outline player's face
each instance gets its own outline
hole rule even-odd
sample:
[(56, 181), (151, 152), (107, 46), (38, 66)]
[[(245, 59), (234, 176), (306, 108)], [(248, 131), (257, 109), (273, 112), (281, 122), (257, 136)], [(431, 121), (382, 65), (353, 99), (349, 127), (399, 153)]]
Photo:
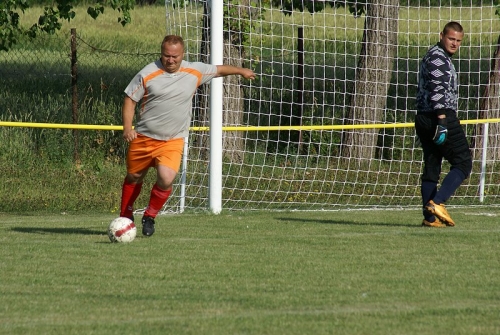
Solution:
[(446, 51), (451, 55), (452, 55), (457, 52), (462, 42), (463, 37), (464, 33), (462, 32), (458, 32), (453, 30), (449, 30), (446, 34), (440, 33), (440, 43), (441, 45), (444, 49)]
[(184, 52), (182, 44), (163, 44), (161, 52), (161, 62), (166, 72), (170, 73), (174, 73), (178, 71), (184, 56)]

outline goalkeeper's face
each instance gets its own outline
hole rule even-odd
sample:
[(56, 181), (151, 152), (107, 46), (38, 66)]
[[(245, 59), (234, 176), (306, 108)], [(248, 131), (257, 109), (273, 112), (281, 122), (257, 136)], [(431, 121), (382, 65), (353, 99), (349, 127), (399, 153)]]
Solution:
[(445, 33), (441, 32), (440, 37), (440, 43), (444, 50), (450, 54), (451, 55), (455, 54), (458, 50), (462, 42), (463, 37), (464, 33), (462, 32), (458, 32), (454, 30), (449, 30), (449, 31)]
[(182, 44), (178, 43), (174, 44), (164, 43), (162, 47), (161, 54), (161, 62), (166, 72), (170, 73), (174, 73), (178, 71), (184, 56), (184, 49)]

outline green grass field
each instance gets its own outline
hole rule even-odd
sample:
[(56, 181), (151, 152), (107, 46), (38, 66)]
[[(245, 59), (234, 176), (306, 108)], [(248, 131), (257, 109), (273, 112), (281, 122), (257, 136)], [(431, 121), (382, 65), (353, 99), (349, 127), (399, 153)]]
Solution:
[[(500, 208), (474, 207), (468, 199), (453, 202), (468, 205), (449, 209), (458, 227), (441, 229), (421, 228), (421, 213), (413, 209), (323, 212), (225, 212), (220, 215), (193, 213), (160, 216), (157, 220), (157, 233), (151, 238), (137, 237), (132, 244), (111, 244), (106, 234), (107, 225), (115, 217), (124, 167), (119, 165), (123, 154), (109, 155), (110, 149), (120, 148), (121, 136), (87, 132), (79, 139), (88, 146), (85, 164), (72, 165), (73, 142), (69, 131), (16, 131), (5, 128), (0, 133), (0, 166), (5, 175), (0, 186), (0, 208), (11, 213), (0, 213), (0, 335), (47, 334), (194, 334), (198, 335), (261, 334), (384, 334), (500, 334)], [(133, 14), (133, 24), (123, 28), (116, 25), (116, 13), (109, 11), (95, 22), (84, 14), (85, 8), (78, 8), (78, 19), (63, 26), (62, 35), (74, 26), (83, 40), (98, 48), (127, 52), (156, 52), (166, 26), (164, 7), (138, 7)], [(433, 42), (442, 22), (436, 19), (467, 18), (467, 31), (473, 32), (463, 44), (489, 46), (500, 21), (491, 21), (493, 8), (470, 10), (457, 8), (401, 9), (399, 35), (400, 53), (410, 60), (418, 59), (416, 46), (426, 46)], [(46, 79), (40, 93), (30, 95), (23, 91), (37, 84), (30, 76), (20, 81), (16, 79), (3, 84), (16, 90), (4, 90), (0, 98), (13, 100), (4, 111), (8, 118), (60, 123), (59, 114), (69, 119), (67, 84), (58, 77)], [(286, 17), (275, 10), (266, 12), (262, 36), (254, 35), (253, 47), (267, 51), (269, 56), (293, 48), (294, 38), (283, 39), (281, 35), (294, 36), (298, 15)], [(90, 93), (95, 87), (95, 95), (81, 95), (81, 109), (90, 111), (79, 120), (83, 123), (112, 124), (122, 95), (99, 91), (103, 79), (99, 77), (96, 86), (83, 85)], [(328, 37), (339, 42), (325, 44), (325, 48), (343, 47), (348, 40), (359, 41), (363, 21), (349, 15), (337, 17), (346, 24), (328, 22), (348, 29), (315, 29), (314, 16), (306, 15), (306, 36)], [(389, 190), (384, 184), (386, 169), (381, 169), (372, 182), (352, 169), (358, 187), (365, 188), (371, 203), (384, 205), (390, 195), (419, 190)], [(128, 62), (101, 69), (80, 52), (79, 69), (87, 75), (138, 70)], [(62, 48), (54, 44), (44, 43), (35, 51), (47, 49), (47, 53), (36, 53), (23, 44), (15, 47), (37, 57), (37, 67), (44, 63), (52, 70), (56, 51)], [(265, 166), (264, 174), (290, 181), (295, 171), (263, 163), (268, 152), (256, 153), (255, 166)], [(253, 189), (249, 196), (275, 185), (238, 179), (251, 173), (233, 165), (235, 183), (243, 182), (238, 189)], [(345, 194), (353, 194), (346, 185), (335, 181), (351, 180), (351, 174), (334, 173), (338, 179), (325, 175), (317, 189), (330, 182), (342, 188)], [(3, 61), (5, 68), (32, 63), (32, 57), (17, 57)], [(25, 23), (35, 22), (41, 8), (30, 9), (22, 18)], [(397, 176), (403, 178), (401, 184), (418, 185), (399, 172), (412, 169), (395, 165)], [(384, 194), (372, 198), (370, 186), (381, 180)], [(105, 77), (106, 84), (121, 94), (124, 85)], [(269, 17), (275, 17), (285, 27), (274, 34), (267, 33), (279, 27)], [(83, 209), (94, 214), (52, 214), (63, 210), (74, 213)], [(477, 62), (461, 66), (473, 69), (489, 62)], [(471, 70), (470, 81), (474, 82), (480, 70)], [(352, 201), (353, 197), (341, 196), (342, 201)], [(36, 213), (18, 214), (28, 208)], [(38, 148), (37, 155), (32, 157), (32, 147)], [(499, 193), (492, 187), (489, 194)]]
[(81, 215), (19, 215), (1, 214), (0, 257), (0, 334), (10, 334), (325, 334), (500, 334), (500, 260), (499, 256), (500, 208), (449, 208), (458, 225), (453, 228), (437, 229), (421, 228), (420, 212), (403, 210), (318, 212), (235, 212), (218, 215), (199, 214), (165, 215), (157, 218), (157, 233), (151, 238), (138, 237), (131, 244), (114, 244), (109, 242), (105, 229), (114, 216), (93, 214)]

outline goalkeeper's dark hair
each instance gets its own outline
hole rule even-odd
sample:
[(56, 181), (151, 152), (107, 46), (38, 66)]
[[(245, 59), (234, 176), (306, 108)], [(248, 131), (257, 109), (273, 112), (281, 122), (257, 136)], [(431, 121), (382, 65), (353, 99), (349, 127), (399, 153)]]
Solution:
[(450, 31), (457, 31), (455, 32), (463, 33), (463, 28), (461, 24), (455, 21), (451, 21), (446, 24), (443, 29), (443, 35), (445, 35)]

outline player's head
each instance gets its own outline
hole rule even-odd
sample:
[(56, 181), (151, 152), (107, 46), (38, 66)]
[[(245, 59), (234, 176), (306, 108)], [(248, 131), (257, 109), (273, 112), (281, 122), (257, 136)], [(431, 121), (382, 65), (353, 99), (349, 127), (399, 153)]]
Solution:
[(464, 34), (463, 28), (458, 22), (452, 21), (444, 26), (443, 30), (440, 34), (440, 43), (444, 50), (451, 55), (455, 54), (458, 50), (462, 42)]
[(184, 42), (181, 36), (173, 35), (168, 35), (164, 37), (161, 46), (161, 54), (160, 59), (163, 66), (166, 72), (170, 73), (174, 73), (178, 71), (184, 56)]

